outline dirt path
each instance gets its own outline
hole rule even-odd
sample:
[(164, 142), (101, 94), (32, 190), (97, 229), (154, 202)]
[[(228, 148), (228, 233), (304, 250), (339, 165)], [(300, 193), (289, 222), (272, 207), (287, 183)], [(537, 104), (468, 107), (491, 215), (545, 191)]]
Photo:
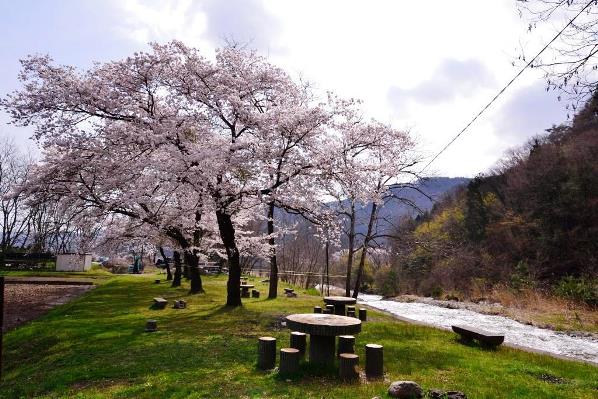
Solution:
[(5, 286), (4, 325), (3, 331), (8, 331), (31, 320), (35, 319), (46, 313), (54, 307), (68, 302), (94, 287), (90, 285), (64, 285), (42, 284), (8, 284)]

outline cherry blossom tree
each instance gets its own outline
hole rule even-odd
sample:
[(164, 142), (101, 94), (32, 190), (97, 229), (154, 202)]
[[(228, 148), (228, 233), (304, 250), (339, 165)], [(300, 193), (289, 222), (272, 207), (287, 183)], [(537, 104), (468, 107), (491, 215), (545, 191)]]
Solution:
[(390, 183), (408, 185), (416, 175), (415, 166), (420, 159), (415, 150), (415, 143), (407, 133), (373, 120), (369, 121), (363, 118), (358, 107), (358, 103), (339, 100), (342, 111), (337, 114), (334, 125), (335, 132), (328, 148), (333, 155), (334, 161), (330, 165), (323, 184), (327, 187), (327, 194), (335, 200), (329, 204), (342, 220), (342, 230), (347, 239), (347, 254), (345, 295), (350, 297), (354, 256), (358, 248), (356, 226), (358, 222), (359, 210), (371, 206), (366, 231), (363, 238), (360, 264), (355, 286), (355, 296), (360, 285), (368, 247), (374, 235), (374, 226), (379, 206), (393, 195), (389, 188)]
[(8, 96), (1, 102), (17, 124), (35, 126), (35, 135), (44, 151), (44, 157), (28, 187), (31, 193), (41, 193), (74, 203), (95, 217), (116, 213), (147, 224), (178, 244), (191, 271), (191, 292), (202, 292), (202, 287), (198, 269), (199, 256), (207, 249), (222, 244), (228, 260), (229, 273), (227, 305), (241, 305), (240, 294), (239, 237), (247, 237), (241, 230), (251, 216), (251, 210), (266, 202), (280, 202), (291, 196), (292, 190), (282, 193), (280, 188), (314, 166), (304, 161), (311, 153), (305, 143), (314, 141), (322, 117), (319, 108), (309, 108), (301, 85), (295, 84), (289, 76), (254, 53), (232, 47), (218, 50), (215, 61), (207, 60), (196, 50), (175, 41), (165, 45), (153, 45), (150, 53), (137, 53), (123, 60), (97, 65), (88, 71), (80, 72), (69, 66), (56, 66), (48, 56), (33, 56), (24, 60), (21, 75), (23, 89)]

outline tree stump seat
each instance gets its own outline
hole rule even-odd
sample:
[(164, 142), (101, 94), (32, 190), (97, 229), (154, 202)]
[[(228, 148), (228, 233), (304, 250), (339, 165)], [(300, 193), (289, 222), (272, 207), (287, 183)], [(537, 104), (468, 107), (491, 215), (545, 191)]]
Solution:
[(362, 321), (367, 321), (367, 309), (363, 308), (360, 308), (359, 311), (359, 319)]
[(166, 299), (159, 297), (155, 297), (154, 299), (153, 297), (154, 305), (153, 303), (154, 308), (159, 309), (164, 309), (166, 306), (168, 302)]
[(306, 342), (306, 337), (307, 337), (305, 333), (296, 331), (292, 331), (294, 332), (291, 332), (290, 341), (290, 347), (299, 350), (300, 356), (302, 358), (305, 356), (306, 348), (307, 347)]
[(504, 341), (504, 335), (492, 333), (487, 331), (466, 326), (452, 325), (452, 329), (455, 333), (459, 334), (462, 340), (466, 342), (476, 340), (481, 344), (486, 346), (495, 347), (501, 345)]
[(276, 357), (276, 338), (272, 337), (260, 337), (258, 340), (258, 360), (257, 365), (259, 369), (266, 370), (272, 369), (275, 367)]
[(185, 309), (187, 304), (185, 300), (175, 300), (173, 306), (174, 309)]
[(146, 325), (145, 330), (147, 332), (153, 332), (157, 331), (157, 321), (152, 319), (146, 321)]
[(349, 382), (350, 381), (356, 381), (359, 377), (358, 366), (359, 360), (359, 356), (355, 354), (351, 353), (341, 353), (339, 356), (339, 376), (341, 380)]
[(299, 370), (300, 350), (293, 348), (282, 348), (280, 351), (280, 362), (279, 373), (283, 375), (290, 375), (295, 373)]
[(355, 337), (352, 335), (340, 335), (338, 338), (338, 346), (337, 355), (339, 358), (341, 354), (346, 353), (354, 353)]
[(365, 367), (366, 375), (368, 379), (376, 379), (383, 378), (383, 346), (376, 344), (367, 344), (365, 348), (365, 357), (366, 355), (365, 363)]

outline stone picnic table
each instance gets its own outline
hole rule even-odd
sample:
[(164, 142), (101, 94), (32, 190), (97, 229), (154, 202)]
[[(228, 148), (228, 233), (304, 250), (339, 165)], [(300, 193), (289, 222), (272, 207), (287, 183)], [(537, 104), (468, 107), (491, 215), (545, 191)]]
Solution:
[(343, 335), (351, 335), (361, 332), (361, 321), (357, 318), (336, 315), (307, 313), (308, 314), (293, 314), (286, 317), (287, 326), (293, 331), (299, 331), (310, 335), (309, 362), (313, 364), (324, 365), (329, 365), (334, 364), (335, 354), (335, 346), (336, 336)]
[(335, 315), (340, 315), (345, 316), (345, 305), (353, 305), (357, 303), (355, 298), (340, 296), (328, 296), (323, 299), (326, 304), (334, 305), (335, 311)]
[(254, 288), (254, 285), (248, 284), (242, 284), (240, 285), (242, 297), (244, 295), (249, 296), (249, 289)]

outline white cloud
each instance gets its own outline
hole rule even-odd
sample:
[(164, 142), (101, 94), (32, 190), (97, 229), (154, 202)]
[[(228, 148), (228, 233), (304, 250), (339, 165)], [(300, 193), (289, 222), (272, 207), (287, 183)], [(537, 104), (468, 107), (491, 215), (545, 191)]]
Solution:
[[(466, 0), (419, 2), (336, 0), (319, 1), (243, 0), (133, 0), (121, 1), (113, 0), (102, 8), (102, 22), (111, 14), (111, 24), (101, 23), (86, 28), (85, 42), (93, 42), (93, 31), (105, 51), (95, 59), (85, 60), (80, 66), (145, 49), (149, 41), (165, 42), (176, 39), (201, 49), (205, 56), (212, 57), (215, 49), (226, 39), (248, 44), (291, 73), (309, 80), (323, 90), (333, 90), (343, 96), (362, 98), (366, 114), (399, 127), (411, 127), (428, 153), (434, 154), (448, 142), (517, 71), (510, 65), (521, 42), (530, 54), (545, 41), (548, 28), (525, 35), (526, 22), (519, 17), (513, 0), (492, 1)], [(538, 91), (523, 88), (541, 84), (541, 77), (527, 70), (523, 77), (461, 138), (435, 162), (432, 169), (443, 175), (473, 175), (488, 168), (499, 158), (506, 147), (521, 144), (530, 130), (537, 131), (560, 119), (560, 105)], [(44, 19), (41, 15), (36, 19), (39, 29), (49, 31), (43, 40), (56, 43), (51, 50), (68, 54), (71, 44), (65, 38), (78, 38), (77, 24), (62, 24), (60, 33), (53, 36), (50, 22), (44, 28)], [(80, 11), (75, 7), (62, 6), (57, 13), (67, 14)], [(21, 14), (35, 17), (36, 7), (30, 7)], [(23, 25), (23, 36), (29, 27)], [(121, 39), (113, 38), (115, 31)]]

